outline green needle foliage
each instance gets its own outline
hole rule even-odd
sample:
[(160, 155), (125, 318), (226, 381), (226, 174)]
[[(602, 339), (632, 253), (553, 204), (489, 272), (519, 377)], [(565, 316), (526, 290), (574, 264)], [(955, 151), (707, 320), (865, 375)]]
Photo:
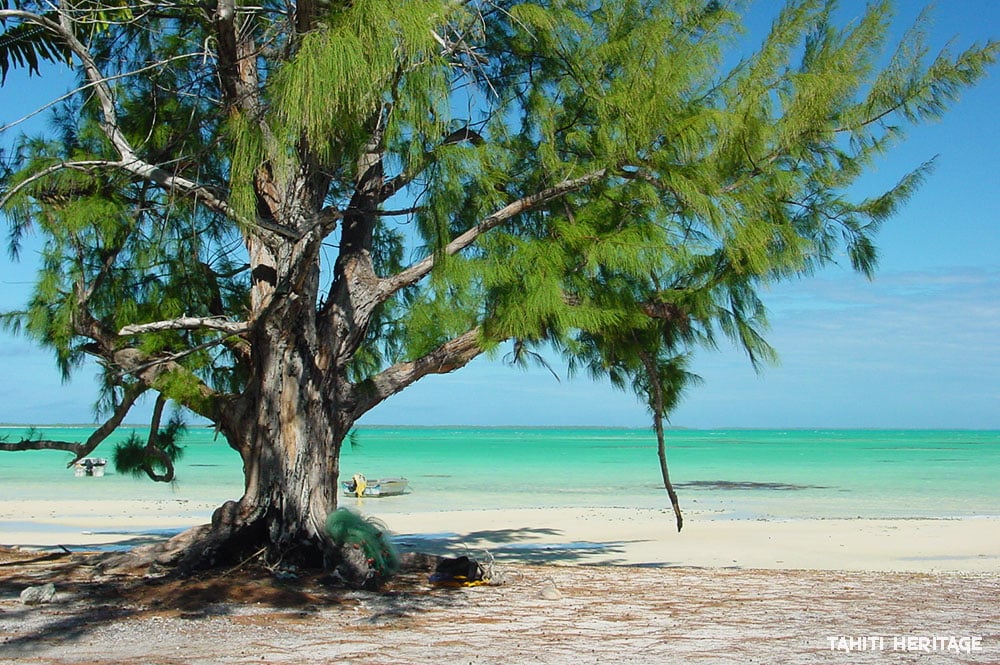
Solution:
[(184, 448), (179, 444), (179, 440), (186, 430), (186, 426), (179, 413), (175, 412), (164, 428), (160, 429), (145, 441), (134, 430), (125, 441), (116, 445), (112, 460), (117, 472), (139, 478), (145, 476), (155, 480), (168, 481), (173, 479), (175, 463), (183, 456)]

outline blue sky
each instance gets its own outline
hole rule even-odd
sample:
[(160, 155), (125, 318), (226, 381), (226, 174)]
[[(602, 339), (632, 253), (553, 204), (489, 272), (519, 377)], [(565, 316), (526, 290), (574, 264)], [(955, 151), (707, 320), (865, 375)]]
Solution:
[[(693, 390), (671, 418), (673, 425), (692, 427), (780, 427), (975, 428), (1000, 429), (1000, 133), (997, 108), (1000, 103), (1000, 68), (994, 68), (990, 77), (966, 93), (942, 121), (910, 130), (908, 138), (864, 180), (862, 188), (872, 192), (893, 185), (904, 173), (937, 154), (936, 171), (905, 208), (880, 232), (881, 266), (873, 282), (836, 266), (812, 277), (782, 285), (765, 294), (772, 325), (769, 338), (781, 356), (781, 363), (757, 375), (741, 353), (729, 347), (698, 354), (692, 367), (705, 381)], [(537, 425), (647, 426), (650, 418), (634, 396), (582, 377), (568, 379), (560, 366), (561, 382), (543, 369), (523, 371), (483, 357), (455, 374), (430, 378), (390, 400), (363, 420), (368, 424)], [(62, 384), (50, 355), (25, 340), (0, 332), (0, 423), (92, 422), (93, 372), (81, 371), (67, 384)], [(937, 47), (956, 37), (956, 47), (1000, 37), (1000, 4), (992, 0), (951, 0), (935, 9), (933, 34)], [(0, 91), (0, 126), (20, 117), (59, 93), (33, 79), (13, 78)], [(30, 278), (31, 256), (14, 265), (5, 254), (0, 259), (0, 311), (22, 306)], [(755, 3), (750, 25), (756, 30), (765, 27), (776, 3)], [(900, 26), (912, 20), (923, 3), (900, 2)], [(849, 17), (861, 3), (842, 2), (842, 12)]]

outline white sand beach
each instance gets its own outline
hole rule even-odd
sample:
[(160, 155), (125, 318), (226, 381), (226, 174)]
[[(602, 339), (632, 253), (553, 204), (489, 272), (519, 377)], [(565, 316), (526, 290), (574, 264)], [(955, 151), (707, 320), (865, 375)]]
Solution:
[[(0, 567), (0, 663), (218, 664), (359, 662), (390, 665), (427, 662), (593, 664), (617, 661), (654, 665), (755, 662), (792, 664), (885, 662), (996, 663), (999, 657), (1000, 519), (713, 520), (691, 515), (679, 535), (668, 511), (624, 509), (537, 509), (388, 513), (382, 517), (403, 549), (452, 555), (494, 556), (505, 584), (453, 590), (432, 587), (426, 575), (404, 574), (381, 593), (344, 591), (299, 581), (291, 586), (268, 575), (195, 578), (166, 583), (117, 577), (113, 589), (85, 559), (62, 552), (144, 544), (205, 520), (213, 506), (186, 501), (65, 502), (0, 500), (0, 544), (45, 551), (9, 550)], [(56, 583), (53, 603), (29, 608), (17, 600), (22, 588), (49, 580)]]
[[(715, 520), (689, 514), (682, 533), (676, 532), (670, 511), (626, 508), (556, 508), (380, 513), (378, 499), (349, 506), (381, 519), (403, 549), (454, 555), (469, 552), (480, 556), (488, 552), (500, 560), (530, 563), (628, 565), (632, 566), (921, 572), (995, 572), (1000, 570), (1000, 518), (906, 519)], [(51, 500), (0, 501), (0, 545), (47, 549), (61, 546), (74, 551), (145, 544), (191, 526), (207, 522), (214, 504), (182, 500), (67, 502)]]

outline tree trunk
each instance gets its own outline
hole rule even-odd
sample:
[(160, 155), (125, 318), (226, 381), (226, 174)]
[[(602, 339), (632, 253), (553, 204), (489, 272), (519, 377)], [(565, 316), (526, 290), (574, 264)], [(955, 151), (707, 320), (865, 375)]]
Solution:
[(344, 434), (334, 423), (334, 406), (315, 395), (315, 387), (301, 375), (289, 374), (276, 368), (279, 374), (272, 379), (281, 386), (263, 390), (264, 402), (278, 402), (260, 406), (249, 437), (250, 447), (244, 456), (245, 492), (240, 502), (241, 512), (261, 522), (268, 549), (273, 555), (287, 556), (299, 549), (306, 558), (322, 553), (325, 560), (332, 553), (324, 529), (327, 516), (336, 509), (340, 449)]
[(670, 479), (666, 455), (665, 438), (662, 413), (658, 412), (654, 414), (654, 424), (657, 440), (657, 450), (662, 479), (673, 509), (678, 532), (682, 531), (683, 519), (678, 497)]
[[(255, 309), (262, 314), (250, 331), (251, 378), (238, 404), (224, 421), (223, 428), (232, 446), (240, 452), (244, 466), (245, 490), (241, 500), (226, 503), (215, 512), (204, 551), (188, 563), (195, 566), (215, 565), (225, 560), (265, 552), (271, 561), (292, 561), (305, 565), (331, 565), (337, 554), (325, 533), (326, 518), (337, 508), (337, 485), (341, 445), (351, 425), (350, 412), (340, 401), (337, 381), (345, 380), (318, 337), (313, 296), (318, 281), (308, 250), (280, 257), (255, 256), (256, 274), (253, 295)], [(301, 297), (289, 297), (284, 292), (289, 282), (296, 282)]]
[(664, 415), (667, 409), (662, 380), (654, 358), (649, 353), (641, 353), (640, 356), (645, 367), (649, 384), (649, 404), (653, 414), (653, 419), (657, 442), (657, 450), (662, 479), (673, 509), (678, 532), (682, 531), (683, 519), (678, 497), (670, 479), (666, 453), (664, 426)]
[(346, 430), (337, 425), (335, 406), (320, 396), (319, 387), (310, 380), (310, 374), (293, 355), (274, 362), (261, 383), (258, 406), (248, 412), (247, 428), (239, 437), (245, 444), (241, 451), (244, 466), (245, 490), (241, 500), (228, 502), (214, 512), (211, 527), (185, 555), (182, 567), (195, 568), (235, 563), (256, 554), (265, 554), (269, 562), (293, 562), (298, 565), (331, 567), (339, 557), (325, 532), (326, 518), (336, 509), (340, 448)]
[(241, 516), (247, 524), (259, 523), (269, 551), (274, 555), (287, 556), (296, 551), (331, 554), (324, 529), (327, 516), (336, 509), (340, 448), (349, 426), (340, 416), (344, 411), (337, 402), (336, 373), (317, 366), (314, 319), (312, 308), (303, 306), (297, 316), (293, 305), (285, 315), (271, 318), (275, 323), (267, 326), (253, 346), (258, 352), (253, 389), (248, 391), (247, 428), (242, 432), (245, 492), (239, 503)]

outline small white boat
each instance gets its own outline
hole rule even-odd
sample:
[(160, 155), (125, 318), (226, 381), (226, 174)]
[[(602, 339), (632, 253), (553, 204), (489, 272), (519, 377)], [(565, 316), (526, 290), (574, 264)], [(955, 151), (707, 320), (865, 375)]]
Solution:
[(91, 458), (87, 457), (77, 461), (74, 465), (74, 474), (78, 477), (90, 476), (95, 477), (103, 477), (105, 473), (105, 468), (108, 462), (106, 458)]
[(353, 474), (351, 480), (342, 483), (344, 494), (348, 496), (367, 497), (397, 496), (405, 493), (408, 488), (408, 479), (401, 477), (369, 480), (362, 474)]

